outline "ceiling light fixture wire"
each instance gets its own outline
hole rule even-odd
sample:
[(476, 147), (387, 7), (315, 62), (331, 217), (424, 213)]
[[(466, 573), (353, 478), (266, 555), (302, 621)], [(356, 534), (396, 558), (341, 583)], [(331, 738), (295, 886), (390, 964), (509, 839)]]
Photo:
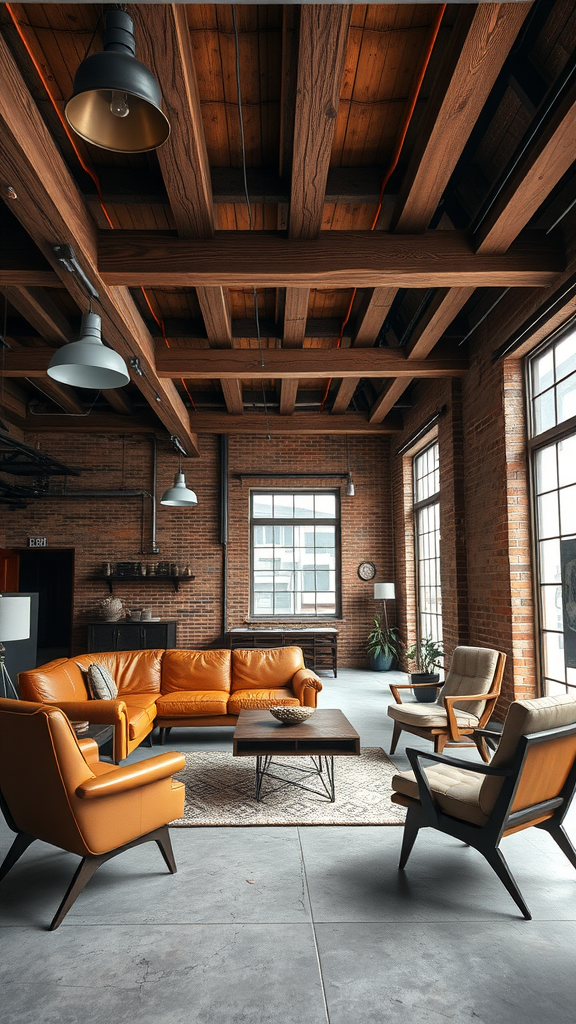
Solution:
[[(250, 231), (254, 230), (252, 211), (249, 195), (247, 179), (247, 167), (245, 141), (240, 76), (239, 37), (235, 9), (235, 5), (231, 4), (235, 44), (235, 62), (237, 93), (237, 102), (240, 131), (244, 193), (248, 212), (249, 226)], [(253, 287), (253, 302), (261, 368), (265, 369), (265, 364), (260, 327), (257, 290)], [(268, 409), (264, 382), (263, 378), (261, 384), (267, 431), (267, 440), (271, 440)]]
[[(54, 98), (47, 80), (17, 19), (9, 3), (5, 3), (6, 9), (29, 57), (38, 75), (50, 102), (57, 116), (79, 162), (81, 167), (94, 183), (101, 208), (104, 216), (111, 230), (116, 229), (107, 210), (99, 179), (95, 171), (84, 160), (69, 129), (68, 125)], [(141, 290), (152, 315), (158, 326), (167, 347), (171, 348), (166, 334), (163, 321), (157, 317), (151, 305), (145, 289), (141, 285)], [(197, 408), (185, 382), (181, 377), (181, 382), (194, 410)], [(88, 46), (87, 54), (91, 47), (102, 16), (99, 15), (95, 30)], [(160, 402), (160, 397), (155, 390), (155, 399)], [(115, 5), (120, 8), (124, 8), (124, 5)]]
[[(439, 7), (432, 26), (426, 50), (419, 73), (415, 81), (408, 101), (408, 105), (402, 129), (399, 135), (387, 170), (382, 179), (376, 211), (370, 229), (371, 233), (375, 230), (381, 213), (385, 189), (393, 173), (396, 169), (421, 89), (446, 8), (447, 4), (442, 2)], [(349, 321), (352, 311), (358, 288), (353, 288), (347, 311), (341, 326), (336, 348), (341, 348), (345, 328)], [(332, 380), (329, 380), (320, 407), (320, 412), (323, 411), (329, 392)]]

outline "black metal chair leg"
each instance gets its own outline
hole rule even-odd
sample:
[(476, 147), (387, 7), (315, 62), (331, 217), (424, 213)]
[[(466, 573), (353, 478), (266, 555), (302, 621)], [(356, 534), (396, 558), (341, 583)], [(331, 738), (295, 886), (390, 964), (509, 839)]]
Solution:
[(162, 833), (156, 838), (156, 842), (167, 866), (171, 873), (176, 873), (177, 869), (168, 828), (166, 825), (163, 829), (157, 831)]
[(576, 850), (569, 838), (562, 825), (560, 825), (553, 828), (549, 828), (548, 830), (550, 834), (559, 847), (573, 866), (576, 868)]
[(6, 856), (0, 868), (0, 881), (4, 878), (30, 845), (35, 841), (35, 837), (20, 831), (16, 836), (11, 847)]
[(51, 931), (59, 927), (59, 926), (81, 892), (97, 869), (105, 860), (109, 859), (107, 855), (97, 857), (91, 857), (82, 859), (78, 868), (74, 875), (69, 887), (49, 927)]
[(503, 855), (499, 849), (497, 848), (488, 851), (480, 850), (486, 859), (500, 879), (527, 920), (531, 920), (532, 916), (526, 904)]
[(416, 839), (421, 826), (421, 816), (418, 808), (409, 808), (407, 814), (404, 829), (404, 833), (399, 866), (399, 870), (404, 869)]

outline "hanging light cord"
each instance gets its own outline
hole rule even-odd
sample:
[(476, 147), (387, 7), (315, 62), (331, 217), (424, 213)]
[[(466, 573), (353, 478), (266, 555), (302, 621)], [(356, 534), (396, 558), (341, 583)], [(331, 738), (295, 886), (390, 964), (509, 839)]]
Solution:
[[(241, 93), (240, 74), (239, 39), (235, 8), (232, 3), (231, 8), (235, 42), (235, 62), (237, 93), (237, 103), (239, 118), (242, 160), (243, 180), (245, 199), (248, 212), (249, 224), (249, 229), (253, 231), (253, 219), (247, 181), (247, 166), (245, 140)], [(265, 363), (260, 328), (257, 291), (254, 286), (253, 291), (253, 302), (261, 368), (265, 369)], [(267, 439), (270, 440), (270, 426), (264, 380), (262, 379), (261, 385), (267, 431)]]
[[(115, 226), (107, 210), (99, 179), (95, 171), (84, 160), (77, 146), (66, 121), (52, 93), (46, 78), (9, 3), (4, 3), (7, 11), (34, 67), (42, 83), (43, 87), (82, 168), (94, 183), (102, 211), (110, 229), (114, 230)], [(165, 332), (164, 321), (158, 318), (153, 309), (145, 289), (141, 286), (141, 290), (152, 315), (160, 330), (166, 346), (171, 348)], [(196, 410), (196, 406), (185, 382), (182, 378), (182, 384), (194, 410)], [(86, 52), (90, 51), (100, 20), (100, 16)], [(121, 9), (124, 5), (118, 5)]]
[[(376, 211), (370, 229), (371, 233), (375, 230), (381, 213), (385, 189), (398, 163), (420, 93), (423, 82), (430, 60), (447, 4), (443, 2), (439, 7), (430, 32), (428, 43), (418, 75), (413, 85), (409, 99), (403, 125), (388, 167), (382, 179)], [(349, 321), (352, 311), (358, 288), (353, 288), (347, 311), (341, 326), (336, 348), (341, 348), (345, 328)], [(329, 380), (319, 409), (322, 413), (333, 380)]]

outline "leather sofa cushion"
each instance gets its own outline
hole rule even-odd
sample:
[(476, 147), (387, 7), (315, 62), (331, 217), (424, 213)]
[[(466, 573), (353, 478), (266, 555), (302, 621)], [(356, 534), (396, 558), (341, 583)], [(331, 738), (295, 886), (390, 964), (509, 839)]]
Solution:
[(132, 693), (159, 693), (161, 678), (161, 659), (164, 651), (152, 649), (148, 650), (88, 654), (79, 656), (73, 659), (83, 671), (87, 671), (89, 664), (95, 663), (105, 666), (110, 672), (115, 680), (118, 687), (118, 697), (123, 698)]
[[(479, 773), (450, 766), (437, 764), (425, 769), (424, 772), (428, 779), (432, 793), (444, 812), (454, 817), (479, 825), (486, 824), (488, 815), (481, 809), (479, 799), (484, 776)], [(418, 785), (413, 771), (407, 771), (393, 776), (392, 783), (392, 790), (419, 801)]]
[(240, 690), (285, 687), (289, 685), (295, 673), (305, 667), (302, 652), (299, 647), (290, 646), (283, 648), (262, 649), (250, 650), (239, 649), (232, 651), (232, 692)]
[[(20, 673), (18, 677), (22, 698), (27, 701), (39, 702), (43, 703), (55, 701), (85, 701), (89, 699), (89, 693), (84, 675), (74, 659), (58, 659), (36, 669)], [(91, 655), (87, 657), (86, 669), (95, 656)]]
[(133, 704), (130, 700), (126, 704), (127, 709), (128, 729), (129, 740), (136, 740), (142, 738), (147, 735), (155, 718), (155, 705), (150, 709)]
[(230, 692), (230, 670), (231, 652), (227, 650), (208, 650), (204, 651), (186, 650), (167, 650), (164, 654), (162, 665), (162, 680), (161, 691), (163, 695), (180, 691), (223, 691)]
[[(439, 704), (409, 703), (403, 704), (393, 704), (388, 706), (388, 715), (395, 720), (403, 724), (424, 728), (447, 727), (447, 711)], [(457, 723), (460, 727), (478, 727), (479, 719), (473, 714), (455, 709), (455, 715)]]
[(242, 709), (264, 709), (281, 705), (300, 706), (300, 702), (294, 695), (293, 691), (289, 689), (269, 689), (250, 689), (242, 691), (235, 691), (230, 697), (228, 703), (228, 713), (238, 715)]
[(180, 690), (173, 693), (161, 696), (156, 703), (157, 717), (167, 717), (180, 716), (184, 717), (195, 716), (203, 716), (226, 715), (229, 695), (228, 691), (206, 690), (200, 690), (186, 691)]

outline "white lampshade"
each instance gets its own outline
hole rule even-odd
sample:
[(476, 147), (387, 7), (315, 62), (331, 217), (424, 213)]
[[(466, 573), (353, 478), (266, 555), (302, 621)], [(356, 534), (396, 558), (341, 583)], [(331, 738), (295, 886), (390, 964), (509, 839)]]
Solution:
[(395, 599), (395, 587), (394, 583), (374, 583), (374, 600), (391, 600)]
[(0, 596), (0, 642), (28, 639), (30, 635), (30, 596)]
[(189, 507), (197, 505), (197, 496), (191, 489), (187, 488), (183, 472), (176, 472), (173, 487), (169, 488), (162, 496), (160, 500), (161, 504), (166, 506), (181, 507)]
[(91, 312), (82, 315), (81, 336), (78, 341), (67, 343), (55, 352), (49, 365), (47, 372), (50, 377), (58, 382), (74, 386), (99, 390), (109, 390), (121, 387), (130, 382), (130, 376), (124, 360), (117, 352), (103, 344), (101, 334), (101, 317)]

